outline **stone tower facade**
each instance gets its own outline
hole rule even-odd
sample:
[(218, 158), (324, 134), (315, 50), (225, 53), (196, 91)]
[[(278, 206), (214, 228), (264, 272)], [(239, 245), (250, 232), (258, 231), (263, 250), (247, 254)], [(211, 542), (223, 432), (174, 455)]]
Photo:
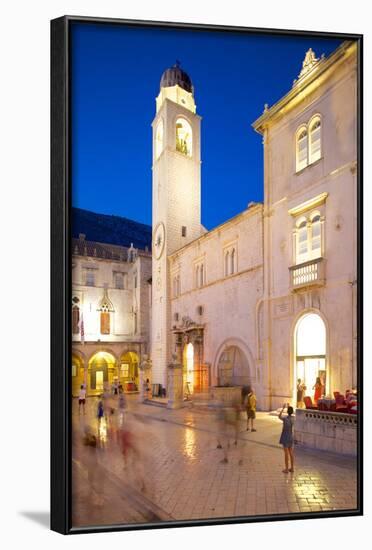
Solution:
[(160, 84), (160, 91), (156, 101), (156, 114), (153, 124), (153, 190), (152, 205), (153, 244), (152, 281), (153, 293), (152, 302), (152, 383), (167, 386), (166, 374), (168, 365), (172, 360), (172, 336), (170, 331), (172, 325), (170, 300), (174, 294), (179, 293), (182, 282), (170, 273), (168, 256), (201, 235), (200, 163), (200, 118), (196, 113), (193, 89), (190, 77), (176, 65), (164, 72)]

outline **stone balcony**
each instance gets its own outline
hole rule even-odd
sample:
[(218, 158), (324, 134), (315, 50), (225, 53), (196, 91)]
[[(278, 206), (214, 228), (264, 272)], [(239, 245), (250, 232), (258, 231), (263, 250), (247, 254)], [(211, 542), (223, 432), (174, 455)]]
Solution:
[(290, 288), (294, 291), (307, 287), (322, 286), (325, 284), (325, 262), (324, 258), (319, 258), (289, 267), (290, 282)]

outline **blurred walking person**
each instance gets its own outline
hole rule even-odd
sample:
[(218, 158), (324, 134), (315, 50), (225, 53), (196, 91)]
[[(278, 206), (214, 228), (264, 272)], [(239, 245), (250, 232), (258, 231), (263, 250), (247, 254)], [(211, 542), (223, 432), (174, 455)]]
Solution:
[[(279, 414), (279, 418), (283, 423), (282, 431), (279, 442), (283, 447), (285, 458), (285, 468), (282, 473), (294, 472), (294, 462), (293, 447), (294, 443), (293, 432), (294, 421), (293, 414), (293, 407), (288, 404), (284, 403), (281, 411)], [(283, 418), (283, 413), (285, 408), (287, 408), (287, 416)], [(290, 469), (288, 467), (290, 462)]]
[(118, 443), (123, 459), (123, 468), (128, 471), (127, 482), (140, 489), (141, 492), (148, 492), (149, 487), (145, 477), (145, 464), (144, 447), (146, 444), (147, 437), (143, 432), (141, 424), (132, 420), (128, 421), (118, 430)]
[(247, 417), (247, 431), (249, 431), (250, 430), (249, 426), (251, 426), (251, 431), (251, 432), (255, 432), (257, 431), (254, 427), (254, 421), (256, 417), (256, 409), (257, 399), (253, 388), (251, 388), (246, 398), (246, 404), (245, 402)]
[(81, 412), (81, 408), (83, 409), (83, 413), (85, 416), (85, 410), (86, 394), (86, 390), (84, 386), (85, 385), (81, 385), (79, 393), (78, 404), (79, 402), (79, 416)]
[(118, 405), (118, 421), (119, 427), (123, 426), (125, 409), (127, 408), (127, 404), (126, 399), (124, 393), (120, 393), (122, 394), (119, 394)]
[(102, 396), (100, 396), (99, 399), (97, 406), (97, 420), (98, 434), (100, 434), (100, 430), (102, 421), (102, 419), (104, 416), (104, 408)]
[[(223, 448), (223, 458), (220, 463), (229, 463), (229, 454), (232, 442), (236, 447), (238, 442), (239, 420), (240, 418), (241, 404), (240, 400), (234, 400), (233, 402), (220, 408), (218, 414), (218, 434), (217, 439), (218, 443), (217, 448)], [(239, 460), (239, 464), (241, 464), (242, 460)]]

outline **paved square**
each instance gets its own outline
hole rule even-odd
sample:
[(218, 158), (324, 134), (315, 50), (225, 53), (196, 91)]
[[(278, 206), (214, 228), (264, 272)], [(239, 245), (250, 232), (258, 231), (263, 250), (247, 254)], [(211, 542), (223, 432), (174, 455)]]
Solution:
[(351, 510), (357, 507), (357, 489), (356, 460), (324, 452), (295, 449), (295, 473), (283, 474), (283, 452), (278, 443), (282, 424), (277, 418), (266, 413), (258, 413), (256, 423), (257, 433), (246, 432), (246, 420), (242, 412), (236, 446), (232, 436), (220, 438), (223, 448), (218, 448), (218, 424), (213, 411), (184, 408), (176, 411), (138, 403), (136, 396), (131, 396), (122, 422), (135, 434), (130, 451), (125, 455), (121, 452), (116, 429), (122, 420), (117, 410), (107, 421), (102, 421), (99, 431), (99, 446), (83, 445), (83, 435), (88, 431), (98, 435), (97, 421), (95, 417), (97, 401), (94, 397), (87, 400), (86, 414), (78, 415), (77, 402), (73, 403), (73, 526), (136, 523), (152, 521), (200, 519), (236, 516), (249, 516), (330, 510)]

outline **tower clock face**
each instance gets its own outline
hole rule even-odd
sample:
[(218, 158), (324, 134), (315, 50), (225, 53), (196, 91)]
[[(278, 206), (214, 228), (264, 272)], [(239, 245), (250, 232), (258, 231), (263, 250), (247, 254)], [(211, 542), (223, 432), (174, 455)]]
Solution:
[(163, 253), (165, 241), (165, 229), (164, 225), (161, 221), (156, 227), (155, 232), (154, 230), (153, 247), (153, 253), (156, 259), (159, 259)]

